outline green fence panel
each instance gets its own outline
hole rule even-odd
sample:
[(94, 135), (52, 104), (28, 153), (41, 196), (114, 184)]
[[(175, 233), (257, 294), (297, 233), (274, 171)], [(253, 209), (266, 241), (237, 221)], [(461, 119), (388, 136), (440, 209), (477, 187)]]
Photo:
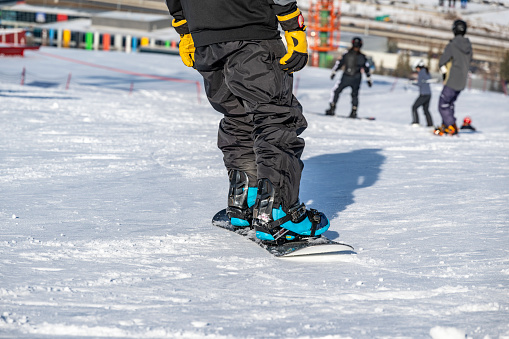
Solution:
[(87, 32), (85, 38), (85, 49), (88, 50), (92, 50), (93, 48), (93, 33), (91, 32)]

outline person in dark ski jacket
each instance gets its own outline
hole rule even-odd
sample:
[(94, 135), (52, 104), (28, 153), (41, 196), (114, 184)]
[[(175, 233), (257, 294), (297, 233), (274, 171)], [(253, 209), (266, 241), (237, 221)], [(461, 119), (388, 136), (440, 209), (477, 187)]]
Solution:
[(439, 109), (442, 119), (442, 126), (435, 129), (435, 134), (440, 135), (448, 134), (449, 135), (454, 135), (458, 133), (458, 129), (456, 123), (454, 104), (462, 90), (466, 87), (468, 76), (469, 68), (473, 55), (472, 46), (468, 38), (464, 37), (467, 30), (467, 23), (461, 20), (454, 21), (452, 29), (455, 36), (448, 44), (439, 60), (439, 66), (442, 72), (444, 79), (444, 86), (439, 99)]
[[(329, 228), (329, 222), (323, 213), (307, 209), (299, 200), (299, 189), (303, 164), (301, 157), (305, 143), (299, 136), (308, 126), (300, 104), (293, 94), (293, 72), (299, 71), (307, 64), (308, 58), (304, 19), (295, 0), (206, 0), (166, 0), (169, 11), (174, 18), (172, 25), (180, 35), (179, 53), (185, 65), (196, 69), (203, 77), (207, 97), (213, 108), (224, 115), (219, 125), (218, 142), (229, 177), (230, 183), (227, 212), (233, 226), (241, 228), (253, 226), (259, 239), (271, 242), (282, 242), (318, 236)], [(287, 49), (281, 40), (278, 24), (284, 29)]]
[(412, 124), (419, 124), (419, 118), (418, 114), (417, 109), (422, 106), (428, 127), (432, 127), (433, 123), (432, 118), (429, 111), (429, 105), (431, 98), (431, 92), (430, 83), (431, 77), (429, 73), (428, 69), (425, 65), (422, 59), (415, 64), (414, 68), (418, 73), (418, 77), (416, 81), (411, 83), (419, 87), (419, 96), (414, 103), (412, 107)]
[(351, 87), (351, 99), (352, 108), (349, 117), (352, 118), (357, 118), (358, 99), (358, 95), (362, 77), (361, 71), (363, 70), (367, 77), (368, 86), (371, 87), (372, 83), (369, 66), (366, 56), (359, 51), (363, 44), (361, 38), (355, 37), (352, 41), (352, 48), (339, 59), (336, 62), (332, 69), (331, 80), (334, 79), (336, 72), (341, 69), (344, 68), (343, 74), (340, 81), (337, 81), (331, 92), (331, 97), (329, 102), (330, 106), (326, 111), (326, 115), (335, 115), (336, 104), (342, 91), (347, 87)]

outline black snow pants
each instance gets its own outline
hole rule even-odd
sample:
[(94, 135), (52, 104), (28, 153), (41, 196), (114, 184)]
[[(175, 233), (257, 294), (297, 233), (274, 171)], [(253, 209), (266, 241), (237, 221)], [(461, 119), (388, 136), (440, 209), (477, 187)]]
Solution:
[(359, 74), (351, 76), (344, 74), (339, 82), (336, 83), (332, 90), (330, 102), (336, 104), (342, 91), (347, 87), (351, 87), (352, 91), (351, 92), (351, 99), (352, 107), (358, 107), (358, 95), (361, 81), (362, 77), (360, 73)]
[(431, 95), (420, 95), (416, 100), (412, 107), (412, 116), (413, 120), (412, 123), (419, 123), (419, 118), (418, 114), (417, 109), (422, 106), (427, 123), (428, 128), (429, 127), (434, 125), (433, 124), (432, 118), (429, 111), (429, 106), (431, 98)]
[(279, 40), (243, 41), (219, 43), (197, 48), (195, 53), (196, 67), (203, 77), (206, 94), (213, 108), (224, 115), (219, 125), (218, 146), (223, 153), (223, 159), (227, 170), (240, 170), (247, 173), (250, 187), (256, 187), (258, 179), (269, 179), (275, 188), (274, 209), (282, 205), (285, 211), (299, 201), (299, 190), (303, 164), (300, 159), (305, 145), (304, 140), (298, 136), (307, 128), (307, 123), (302, 113), (302, 107), (293, 94), (293, 77), (280, 69), (279, 60), (286, 52), (283, 43)]

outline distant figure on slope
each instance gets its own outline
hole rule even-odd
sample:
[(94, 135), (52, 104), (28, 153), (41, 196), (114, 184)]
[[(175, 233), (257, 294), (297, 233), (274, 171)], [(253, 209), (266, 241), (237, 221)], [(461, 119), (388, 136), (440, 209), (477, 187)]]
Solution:
[(463, 124), (460, 129), (464, 131), (466, 131), (475, 132), (476, 130), (477, 129), (472, 126), (472, 119), (468, 116), (464, 118), (463, 123)]
[(416, 81), (411, 83), (419, 87), (419, 96), (414, 103), (412, 107), (412, 124), (419, 125), (419, 118), (417, 110), (422, 105), (428, 128), (434, 125), (429, 110), (429, 105), (431, 98), (431, 92), (430, 83), (431, 77), (429, 73), (428, 69), (425, 65), (422, 59), (415, 62), (414, 68), (418, 73), (418, 77)]
[(436, 128), (435, 135), (454, 135), (458, 133), (458, 129), (455, 116), (454, 104), (460, 93), (466, 86), (470, 64), (473, 57), (472, 46), (468, 38), (464, 37), (467, 30), (467, 24), (462, 20), (457, 20), (453, 22), (452, 30), (455, 36), (448, 44), (439, 60), (439, 66), (443, 76), (444, 82), (444, 86), (439, 99), (439, 109), (442, 119), (442, 126)]
[(352, 108), (349, 117), (352, 118), (357, 118), (358, 100), (358, 95), (362, 77), (361, 71), (363, 70), (367, 77), (368, 86), (371, 87), (372, 83), (369, 66), (366, 56), (360, 52), (363, 43), (361, 38), (355, 37), (352, 41), (352, 47), (339, 59), (336, 62), (332, 69), (331, 80), (334, 79), (336, 72), (342, 68), (344, 68), (343, 74), (340, 81), (336, 82), (332, 90), (330, 100), (329, 102), (330, 106), (326, 111), (325, 115), (335, 115), (336, 104), (342, 91), (347, 87), (351, 87)]
[[(305, 144), (299, 136), (308, 126), (300, 104), (293, 94), (293, 72), (299, 71), (307, 64), (308, 56), (304, 19), (295, 0), (166, 0), (169, 11), (174, 18), (172, 24), (180, 36), (179, 53), (185, 65), (194, 68), (203, 76), (207, 97), (213, 108), (224, 115), (219, 125), (218, 146), (223, 153), (223, 159), (230, 181), (227, 212), (233, 226), (240, 228), (254, 228), (259, 239), (278, 243), (317, 236), (328, 230), (329, 222), (323, 213), (308, 209), (299, 201), (299, 192), (303, 163), (301, 159)], [(278, 23), (286, 33), (287, 49), (281, 40)]]

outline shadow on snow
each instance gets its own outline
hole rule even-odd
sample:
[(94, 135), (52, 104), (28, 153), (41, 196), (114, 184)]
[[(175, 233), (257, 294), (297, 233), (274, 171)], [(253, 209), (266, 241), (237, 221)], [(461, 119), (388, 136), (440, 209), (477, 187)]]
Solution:
[[(347, 153), (327, 154), (314, 157), (304, 161), (305, 166), (301, 182), (301, 190), (300, 195), (303, 202), (313, 200), (311, 205), (307, 207), (315, 208), (324, 213), (329, 219), (333, 219), (349, 205), (354, 204), (354, 191), (358, 189), (365, 188), (374, 185), (377, 181), (381, 172), (382, 165), (385, 161), (385, 156), (380, 154), (381, 149), (362, 149)], [(328, 231), (324, 234), (329, 238), (334, 239), (340, 236), (338, 233), (333, 231)]]

